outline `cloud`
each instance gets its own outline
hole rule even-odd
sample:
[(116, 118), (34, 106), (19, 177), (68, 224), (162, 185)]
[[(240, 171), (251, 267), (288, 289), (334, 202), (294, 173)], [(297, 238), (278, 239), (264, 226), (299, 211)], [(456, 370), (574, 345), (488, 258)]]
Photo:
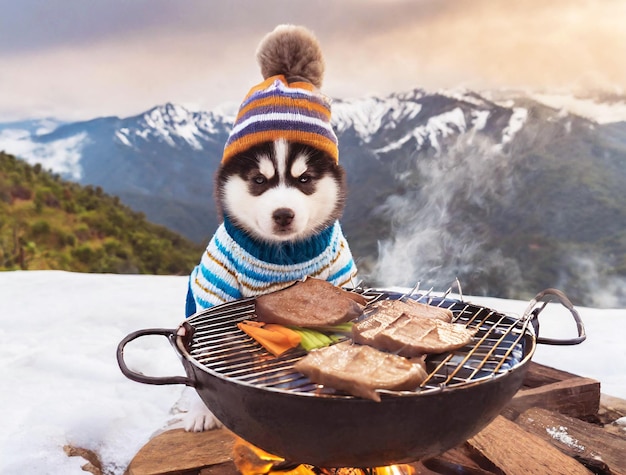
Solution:
[(39, 162), (45, 170), (52, 170), (56, 173), (62, 174), (74, 180), (80, 180), (82, 173), (80, 165), (81, 153), (87, 137), (84, 133), (75, 135), (49, 143), (39, 143), (32, 141), (30, 135), (23, 130), (7, 129), (0, 132), (0, 150), (10, 150), (12, 154), (21, 157), (33, 165)]
[(432, 90), (461, 86), (469, 88), (598, 89), (623, 92), (626, 76), (626, 32), (621, 23), (626, 14), (626, 0), (595, 2), (586, 0), (520, 1), (467, 0), (462, 2), (447, 0), (348, 0), (330, 3), (320, 0), (267, 0), (261, 3), (242, 0), (219, 1), (115, 0), (85, 2), (81, 0), (19, 1), (0, 0), (3, 16), (0, 20), (0, 60), (3, 64), (3, 74), (0, 78), (0, 117), (20, 118), (46, 114), (68, 119), (88, 118), (104, 115), (132, 115), (169, 100), (193, 108), (210, 109), (223, 102), (238, 102), (260, 77), (253, 53), (261, 37), (281, 22), (305, 24), (318, 35), (326, 56), (327, 70), (324, 91), (335, 98), (387, 93), (421, 87)]
[(355, 55), (346, 65), (367, 65), (368, 73), (374, 73), (385, 90), (395, 86), (421, 85), (428, 88), (451, 87), (460, 85), (475, 88), (511, 87), (516, 88), (596, 88), (601, 89), (621, 87), (626, 83), (626, 64), (616, 59), (626, 56), (626, 33), (621, 20), (626, 14), (626, 2), (553, 1), (545, 2), (530, 0), (515, 2), (495, 2), (490, 0), (459, 2), (445, 2), (445, 6), (424, 18), (407, 17), (394, 28), (361, 38), (356, 50), (353, 45), (342, 44), (342, 48), (350, 47)]
[(245, 0), (230, 0), (226, 2), (214, 0), (187, 0), (183, 2), (173, 2), (169, 0), (94, 0), (87, 2), (80, 0), (23, 0), (16, 2), (9, 0), (0, 0), (4, 20), (0, 32), (0, 52), (24, 53), (30, 51), (75, 45), (77, 41), (86, 44), (92, 44), (116, 38), (130, 38), (151, 35), (175, 35), (211, 32), (222, 37), (226, 43), (251, 34), (257, 35), (273, 28), (276, 24), (288, 22), (314, 25), (317, 32), (326, 34), (337, 32), (352, 33), (356, 31), (386, 29), (409, 17), (422, 16), (438, 3), (433, 0), (346, 0), (329, 5), (325, 0), (265, 0), (262, 5)]

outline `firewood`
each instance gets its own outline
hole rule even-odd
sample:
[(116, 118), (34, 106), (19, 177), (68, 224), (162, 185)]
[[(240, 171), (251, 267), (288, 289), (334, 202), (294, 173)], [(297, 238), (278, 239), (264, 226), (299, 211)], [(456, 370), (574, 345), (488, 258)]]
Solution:
[[(202, 468), (220, 465), (230, 470), (232, 461), (233, 434), (225, 429), (220, 429), (198, 433), (187, 432), (182, 429), (173, 429), (162, 433), (151, 439), (135, 456), (126, 471), (126, 475), (160, 475), (188, 473), (198, 473)], [(237, 472), (232, 464), (233, 473)]]
[(553, 446), (536, 435), (528, 432), (516, 424), (499, 415), (492, 423), (468, 441), (469, 446), (482, 461), (493, 465), (494, 472), (509, 475), (526, 474), (549, 475), (588, 475), (592, 473), (577, 461), (567, 456)]
[(544, 385), (579, 377), (579, 376), (571, 373), (547, 366), (531, 361), (523, 382), (523, 388), (526, 389), (539, 387)]
[(626, 475), (626, 440), (592, 424), (554, 412), (539, 408), (531, 408), (523, 413), (515, 422), (522, 427), (549, 442), (567, 455), (576, 459), (593, 470), (603, 470), (607, 473), (618, 475)]
[(506, 417), (514, 420), (519, 414), (532, 407), (540, 407), (556, 411), (574, 417), (586, 417), (597, 414), (600, 401), (600, 381), (589, 378), (576, 377), (533, 388), (520, 389), (506, 408)]

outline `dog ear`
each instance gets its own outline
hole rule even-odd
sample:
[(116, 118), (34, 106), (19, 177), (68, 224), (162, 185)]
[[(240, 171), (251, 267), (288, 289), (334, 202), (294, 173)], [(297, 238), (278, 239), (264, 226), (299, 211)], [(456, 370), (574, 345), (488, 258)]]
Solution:
[(319, 89), (322, 84), (325, 67), (322, 51), (318, 41), (311, 31), (301, 26), (287, 25), (279, 25), (260, 42), (256, 56), (264, 79), (278, 75), (284, 75), (288, 81), (301, 80), (309, 82)]

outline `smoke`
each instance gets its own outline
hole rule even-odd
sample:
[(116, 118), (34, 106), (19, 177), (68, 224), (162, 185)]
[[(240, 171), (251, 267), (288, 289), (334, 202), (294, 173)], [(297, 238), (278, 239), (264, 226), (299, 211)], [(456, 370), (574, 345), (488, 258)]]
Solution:
[[(473, 131), (463, 134), (438, 153), (428, 156), (414, 151), (406, 168), (396, 172), (403, 191), (388, 197), (375, 213), (377, 218), (391, 223), (392, 229), (388, 237), (379, 242), (378, 259), (367, 278), (373, 285), (413, 287), (419, 281), (421, 287), (444, 291), (458, 279), (465, 294), (521, 299), (531, 298), (546, 287), (555, 287), (565, 292), (574, 304), (602, 308), (623, 308), (626, 304), (626, 277), (619, 273), (623, 263), (618, 253), (607, 251), (602, 242), (590, 243), (575, 235), (568, 237), (565, 233), (570, 219), (585, 219), (583, 215), (564, 211), (567, 206), (557, 200), (542, 201), (542, 196), (552, 195), (552, 189), (530, 189), (529, 170), (536, 174), (545, 166), (537, 151), (560, 145), (559, 139), (567, 128), (568, 121), (551, 126), (529, 121), (505, 150), (488, 138)], [(576, 180), (577, 168), (571, 176), (563, 175), (563, 180)], [(585, 213), (595, 213), (591, 204)]]
[(496, 199), (501, 203), (515, 199), (509, 190), (516, 189), (513, 185), (514, 176), (509, 170), (510, 165), (504, 153), (488, 139), (470, 132), (459, 137), (458, 141), (445, 152), (426, 159), (414, 157), (411, 170), (404, 171), (400, 178), (407, 189), (404, 194), (391, 196), (376, 212), (392, 222), (393, 228), (392, 237), (379, 243), (379, 259), (373, 271), (372, 280), (387, 285), (413, 286), (417, 281), (425, 282), (439, 290), (446, 290), (458, 277), (462, 285), (470, 282), (472, 292), (485, 292), (491, 280), (497, 277), (511, 293), (520, 287), (521, 273), (516, 260), (504, 257), (500, 251), (487, 245), (485, 222), (490, 213), (489, 203)]
[(595, 254), (582, 253), (566, 257), (556, 287), (572, 289), (571, 293), (579, 294), (579, 300), (583, 301), (585, 305), (597, 308), (623, 308), (626, 304), (626, 277), (615, 275), (612, 271), (613, 267), (606, 257)]

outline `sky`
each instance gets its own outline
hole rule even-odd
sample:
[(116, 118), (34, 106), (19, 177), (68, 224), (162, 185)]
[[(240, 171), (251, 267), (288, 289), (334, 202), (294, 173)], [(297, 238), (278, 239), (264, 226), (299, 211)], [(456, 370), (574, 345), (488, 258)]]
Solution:
[[(57, 271), (0, 272), (0, 378), (2, 382), (0, 393), (0, 474), (86, 474), (79, 467), (86, 462), (81, 457), (66, 457), (62, 446), (69, 444), (99, 453), (108, 474), (122, 475), (131, 459), (154, 433), (180, 425), (181, 412), (188, 409), (191, 398), (182, 385), (152, 386), (133, 382), (122, 375), (115, 358), (117, 344), (131, 332), (151, 328), (177, 328), (183, 321), (187, 277), (181, 276), (86, 274)], [(602, 393), (626, 399), (626, 381), (624, 339), (626, 327), (626, 309), (607, 309), (577, 308), (586, 330), (587, 340), (576, 346), (537, 345), (533, 361), (600, 381)], [(139, 338), (125, 347), (124, 360), (131, 369), (153, 376), (184, 375), (181, 362), (165, 338), (153, 335)], [(570, 312), (559, 303), (549, 303), (541, 313), (540, 336), (568, 339), (577, 334)], [(528, 302), (466, 296), (464, 300), (518, 317), (528, 308)], [(606, 364), (598, 364), (598, 354)]]
[(32, 118), (52, 117), (63, 120), (84, 120), (107, 115), (128, 116), (138, 114), (156, 105), (173, 102), (194, 110), (209, 110), (224, 104), (239, 104), (249, 88), (262, 80), (254, 56), (259, 41), (278, 24), (289, 23), (308, 26), (320, 40), (326, 60), (325, 94), (339, 99), (408, 90), (417, 87), (435, 91), (442, 88), (564, 90), (580, 93), (589, 90), (626, 95), (626, 27), (626, 0), (342, 0), (330, 2), (322, 0), (182, 0), (0, 0), (0, 122)]

